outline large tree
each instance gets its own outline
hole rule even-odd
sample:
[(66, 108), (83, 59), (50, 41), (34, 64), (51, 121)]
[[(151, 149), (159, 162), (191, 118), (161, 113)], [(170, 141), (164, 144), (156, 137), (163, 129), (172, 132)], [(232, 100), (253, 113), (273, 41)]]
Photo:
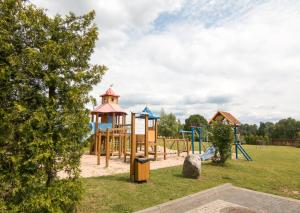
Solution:
[[(79, 165), (82, 147), (82, 141), (88, 130), (89, 113), (85, 106), (90, 100), (88, 94), (92, 87), (99, 82), (106, 68), (98, 65), (91, 65), (89, 61), (97, 39), (97, 29), (92, 22), (95, 15), (94, 11), (79, 17), (71, 13), (65, 17), (58, 15), (51, 17), (47, 16), (44, 10), (37, 8), (29, 2), (20, 0), (1, 0), (0, 9), (0, 110), (0, 211), (27, 212), (72, 212), (80, 196), (81, 186), (78, 180), (79, 172)], [(60, 180), (57, 175), (61, 170), (66, 174), (66, 178)]]
[(266, 136), (270, 138), (272, 136), (274, 129), (275, 126), (274, 125), (272, 122), (268, 122), (264, 123), (265, 122), (260, 122), (260, 125), (257, 131), (257, 134), (261, 136)]
[(195, 115), (190, 115), (185, 121), (184, 129), (186, 130), (190, 130), (192, 126), (196, 126), (200, 127), (198, 126), (204, 127), (202, 126), (206, 127), (208, 124), (207, 120), (201, 115), (197, 114), (193, 114)]
[(256, 124), (250, 125), (252, 124), (242, 124), (239, 129), (241, 134), (241, 135), (246, 136), (253, 135), (257, 135), (257, 126)]
[(300, 121), (298, 121), (292, 118), (288, 118), (286, 119), (282, 119), (277, 122), (274, 127), (274, 129), (272, 133), (272, 138), (277, 139), (299, 139), (300, 127)]
[(160, 136), (173, 137), (177, 135), (180, 127), (180, 123), (178, 123), (178, 122), (175, 115), (171, 113), (169, 114), (165, 113), (165, 112), (162, 108), (160, 115), (160, 121), (158, 127), (158, 133)]

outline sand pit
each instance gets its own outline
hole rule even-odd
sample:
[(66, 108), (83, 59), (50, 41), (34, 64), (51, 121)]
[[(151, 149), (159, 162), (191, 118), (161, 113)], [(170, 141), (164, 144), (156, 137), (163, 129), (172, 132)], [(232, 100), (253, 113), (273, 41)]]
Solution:
[[(81, 159), (81, 163), (80, 167), (81, 171), (81, 177), (88, 177), (101, 176), (112, 175), (122, 173), (129, 172), (130, 167), (129, 160), (129, 158), (125, 164), (123, 158), (119, 159), (117, 156), (111, 157), (110, 161), (109, 162), (109, 167), (105, 167), (105, 158), (106, 157), (102, 156), (100, 161), (100, 165), (97, 165), (97, 156), (93, 155), (84, 154)], [(165, 160), (164, 161), (162, 157), (155, 161), (151, 161), (150, 164), (150, 168), (151, 170), (156, 169), (174, 166), (181, 165), (182, 165), (184, 160), (185, 156), (183, 155), (179, 157), (176, 155), (172, 155), (174, 156), (167, 156), (167, 159)]]
[[(109, 161), (109, 167), (105, 167), (105, 156), (101, 156), (100, 161), (100, 165), (97, 165), (97, 155), (90, 155), (86, 153), (81, 156), (80, 170), (81, 170), (80, 177), (90, 177), (105, 176), (129, 172), (130, 169), (129, 158), (128, 156), (127, 161), (125, 164), (123, 156), (120, 160), (117, 156), (112, 156)], [(186, 152), (182, 153), (178, 156), (176, 150), (167, 149), (167, 158), (165, 161), (162, 156), (158, 156), (157, 161), (150, 161), (150, 169), (152, 170), (174, 166), (183, 165), (184, 160), (186, 156)], [(62, 178), (66, 177), (66, 174), (60, 171), (59, 176)], [(158, 147), (158, 151), (162, 151), (163, 147)], [(194, 152), (197, 153), (199, 152)]]

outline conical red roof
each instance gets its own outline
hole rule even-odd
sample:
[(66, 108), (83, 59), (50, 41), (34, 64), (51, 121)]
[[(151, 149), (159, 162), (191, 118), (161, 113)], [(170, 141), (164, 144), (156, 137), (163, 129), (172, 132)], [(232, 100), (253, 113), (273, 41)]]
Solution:
[(103, 113), (114, 113), (127, 114), (118, 104), (108, 103), (104, 104), (97, 106), (94, 110), (93, 108), (92, 112)]
[(101, 97), (106, 96), (110, 96), (119, 97), (119, 95), (118, 95), (113, 91), (111, 87), (103, 94), (99, 96)]

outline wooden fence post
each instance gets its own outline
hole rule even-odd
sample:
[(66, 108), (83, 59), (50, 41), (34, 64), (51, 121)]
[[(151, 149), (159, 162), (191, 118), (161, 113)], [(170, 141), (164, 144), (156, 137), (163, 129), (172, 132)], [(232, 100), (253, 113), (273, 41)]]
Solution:
[(101, 151), (101, 142), (102, 136), (101, 135), (101, 131), (99, 131), (98, 135), (98, 139), (97, 142), (98, 140), (97, 151), (97, 165), (100, 165), (100, 161)]
[(166, 160), (166, 153), (167, 155), (166, 150), (166, 139), (164, 137), (163, 139), (164, 153), (164, 160)]
[(178, 139), (177, 141), (176, 139), (177, 147), (177, 152), (178, 158), (180, 156), (179, 143)]
[(109, 138), (110, 140), (109, 136), (110, 137), (109, 133), (109, 129), (106, 129), (106, 167), (110, 166), (109, 165), (110, 153), (110, 142)]

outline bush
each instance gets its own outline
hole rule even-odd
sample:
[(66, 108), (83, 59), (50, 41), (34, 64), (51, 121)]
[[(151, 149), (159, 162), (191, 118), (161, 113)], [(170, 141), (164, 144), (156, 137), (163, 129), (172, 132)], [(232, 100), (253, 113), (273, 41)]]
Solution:
[(230, 157), (231, 149), (231, 145), (233, 142), (233, 132), (230, 126), (220, 123), (215, 123), (213, 124), (212, 133), (212, 142), (214, 146), (216, 149), (215, 153), (215, 157), (213, 158), (213, 162), (216, 163), (220, 164), (224, 164), (229, 157)]
[[(37, 8), (28, 1), (12, 0), (2, 0), (0, 4), (0, 85), (1, 89), (0, 98), (0, 212), (73, 212), (80, 197), (82, 189), (79, 179), (79, 168), (83, 145), (82, 140), (88, 132), (89, 112), (86, 108), (93, 85), (99, 83), (106, 68), (102, 66), (90, 64), (90, 60), (97, 38), (97, 30), (93, 22), (95, 14), (92, 12), (78, 17), (71, 13), (65, 17), (58, 15), (54, 17), (48, 17), (45, 11)], [(59, 172), (65, 172), (66, 179), (59, 179)]]

